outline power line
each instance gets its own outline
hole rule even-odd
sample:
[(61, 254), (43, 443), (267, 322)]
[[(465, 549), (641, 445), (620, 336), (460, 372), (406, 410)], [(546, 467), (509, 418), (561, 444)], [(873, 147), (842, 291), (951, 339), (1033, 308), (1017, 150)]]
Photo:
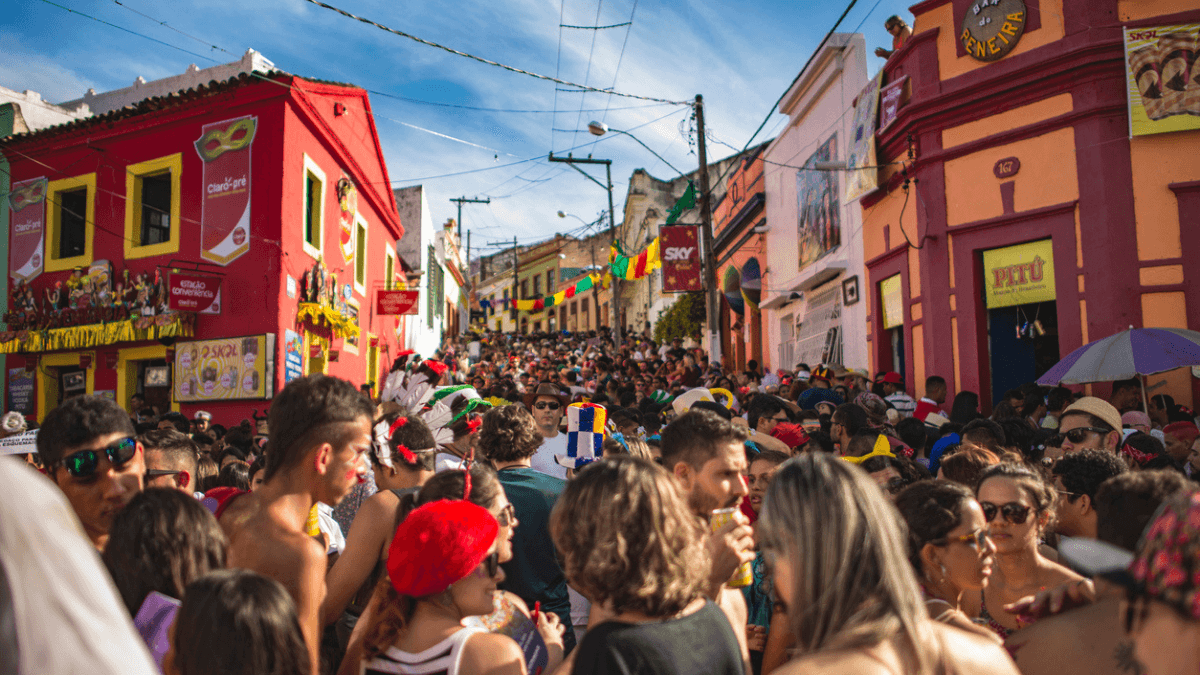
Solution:
[[(590, 75), (590, 70), (593, 62), (594, 52), (598, 31), (593, 31), (592, 37), (584, 80), (584, 88), (586, 88)], [(586, 100), (586, 91), (582, 94), (580, 104), (580, 110), (577, 116), (576, 129), (572, 137), (572, 144), (577, 143), (578, 133), (578, 128), (581, 122), (583, 112), (583, 107)], [(597, 6), (595, 23), (598, 25), (603, 3), (603, 0), (597, 0)]]
[[(630, 19), (627, 23), (628, 27), (617, 62), (614, 74), (613, 82), (610, 89), (615, 89), (620, 70), (623, 60), (623, 56), (625, 52), (632, 29), (633, 21), (639, 0), (634, 0), (633, 6), (630, 15)], [(605, 110), (601, 118), (601, 122), (606, 121), (607, 113), (612, 101), (611, 95), (607, 100)]]
[(678, 105), (689, 105), (685, 102), (625, 93), (621, 92), (606, 92), (600, 89), (581, 85), (507, 65), (445, 46), (387, 26), (366, 18), (361, 17), (319, 0), (304, 0), (310, 3), (335, 12), (352, 19), (375, 27), (385, 31), (444, 51), (516, 73), (560, 84), (579, 88), (583, 90), (607, 93), (628, 98)]
[(616, 24), (600, 26), (590, 26), (572, 25), (560, 24), (560, 28), (582, 29), (589, 30), (601, 30), (627, 26), (631, 25), (631, 22), (625, 22)]

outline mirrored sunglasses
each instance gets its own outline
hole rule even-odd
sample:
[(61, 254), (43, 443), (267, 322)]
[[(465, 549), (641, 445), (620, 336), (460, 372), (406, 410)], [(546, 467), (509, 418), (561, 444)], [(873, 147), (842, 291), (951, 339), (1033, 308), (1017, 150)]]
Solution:
[(102, 455), (106, 455), (115, 468), (121, 468), (136, 455), (137, 443), (135, 438), (129, 437), (115, 442), (99, 450), (88, 449), (76, 452), (63, 458), (61, 462), (71, 476), (77, 478), (89, 478), (96, 474)]

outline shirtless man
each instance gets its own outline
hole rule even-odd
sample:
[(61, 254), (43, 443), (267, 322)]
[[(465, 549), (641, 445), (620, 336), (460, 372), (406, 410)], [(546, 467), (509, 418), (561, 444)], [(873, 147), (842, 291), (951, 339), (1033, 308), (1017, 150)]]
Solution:
[(309, 514), (316, 501), (335, 506), (358, 482), (366, 470), (363, 454), (370, 448), (373, 405), (353, 384), (333, 377), (314, 375), (294, 380), (273, 400), (269, 413), (270, 437), (263, 483), (257, 491), (237, 499), (221, 516), (221, 524), (230, 538), (229, 566), (249, 569), (279, 581), (293, 597), (315, 675), (319, 672), (320, 608), (325, 595), (326, 548), (305, 532)]

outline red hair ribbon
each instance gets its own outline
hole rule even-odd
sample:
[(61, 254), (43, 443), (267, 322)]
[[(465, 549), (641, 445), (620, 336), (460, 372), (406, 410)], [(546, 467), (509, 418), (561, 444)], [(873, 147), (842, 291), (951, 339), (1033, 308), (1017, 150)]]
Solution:
[(464, 482), (464, 488), (463, 501), (468, 501), (470, 497), (472, 486), (470, 471), (474, 461), (474, 448), (470, 448), (463, 462)]
[(468, 425), (469, 433), (473, 433), (477, 431), (481, 427), (482, 421), (482, 417), (475, 417), (468, 420)]

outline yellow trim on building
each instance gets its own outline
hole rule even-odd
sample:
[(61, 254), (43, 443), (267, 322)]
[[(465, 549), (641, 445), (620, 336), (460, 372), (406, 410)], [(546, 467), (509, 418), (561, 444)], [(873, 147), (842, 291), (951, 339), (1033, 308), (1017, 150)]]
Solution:
[[(160, 359), (167, 359), (167, 347), (162, 345), (151, 345), (149, 346), (125, 348), (118, 350), (116, 395), (116, 402), (123, 408), (128, 405), (129, 399), (136, 391), (137, 368), (136, 363), (140, 361)], [(180, 411), (180, 404), (174, 400), (174, 382), (172, 381), (171, 389), (172, 395), (171, 410)], [(173, 367), (173, 363), (168, 363), (168, 367)]]
[[(299, 222), (300, 236), (305, 252), (315, 259), (323, 258), (325, 203), (327, 179), (325, 174), (311, 157), (304, 153), (303, 158), (300, 195), (302, 200), (301, 216)], [(310, 174), (316, 179), (316, 185), (318, 193), (316, 199), (316, 211), (314, 215), (314, 228), (317, 245), (315, 247), (307, 236), (305, 222), (309, 208), (309, 201), (307, 197), (307, 181)]]
[[(126, 166), (125, 236), (124, 245), (124, 255), (127, 260), (175, 253), (179, 252), (182, 226), (180, 217), (182, 157), (181, 152)], [(169, 213), (169, 236), (167, 241), (155, 244), (144, 244), (140, 243), (143, 194), (142, 196), (142, 179), (160, 175), (167, 172), (171, 177), (171, 191)]]
[[(44, 250), (44, 271), (51, 272), (69, 270), (79, 266), (85, 267), (93, 263), (93, 244), (95, 215), (96, 183), (96, 173), (91, 173), (50, 181), (47, 186), (48, 216), (46, 220), (46, 236)], [(86, 188), (85, 237), (84, 254), (60, 259), (57, 254), (61, 225), (61, 208), (58, 193), (79, 189), (81, 187)]]
[[(46, 373), (46, 368), (52, 368), (70, 366), (78, 366), (80, 351), (70, 353), (48, 354), (42, 355), (38, 362), (36, 375), (37, 381), (37, 419), (40, 423), (50, 411), (58, 406), (59, 382), (58, 374), (52, 375)], [(94, 392), (94, 374), (96, 365), (94, 356), (92, 367), (85, 370), (86, 376), (86, 386), (85, 393), (90, 394)]]

